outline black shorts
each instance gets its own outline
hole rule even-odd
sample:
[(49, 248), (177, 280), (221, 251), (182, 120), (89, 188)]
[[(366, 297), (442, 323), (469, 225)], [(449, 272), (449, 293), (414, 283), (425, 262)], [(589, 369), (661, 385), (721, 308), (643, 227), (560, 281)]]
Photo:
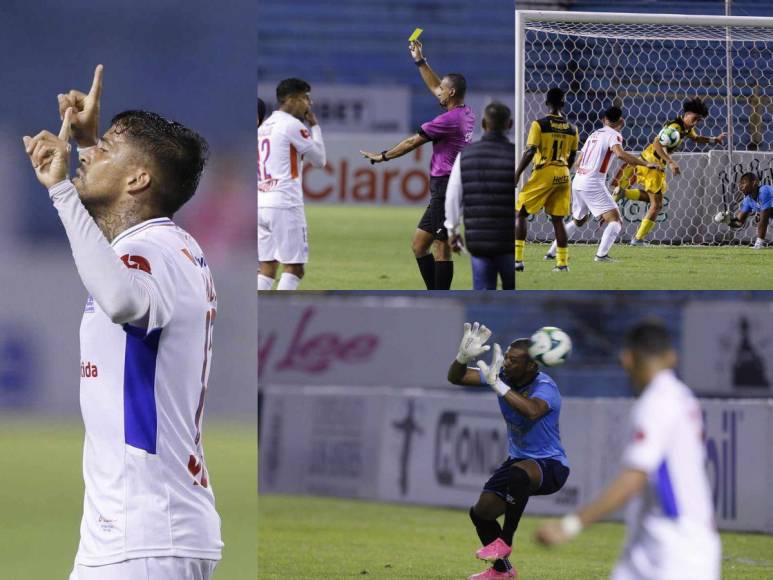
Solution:
[(417, 227), (422, 230), (431, 234), (435, 240), (447, 241), (448, 237), (447, 231), (444, 226), (445, 216), (445, 198), (447, 185), (449, 180), (449, 176), (430, 177), (430, 202), (425, 211)]
[[(559, 461), (547, 458), (549, 459), (533, 459), (540, 467), (542, 474), (542, 480), (539, 488), (529, 495), (550, 495), (560, 490), (568, 478), (570, 470)], [(507, 460), (497, 469), (484, 486), (484, 491), (494, 493), (506, 501), (511, 503), (512, 499), (507, 492), (507, 487), (511, 467), (524, 458)]]

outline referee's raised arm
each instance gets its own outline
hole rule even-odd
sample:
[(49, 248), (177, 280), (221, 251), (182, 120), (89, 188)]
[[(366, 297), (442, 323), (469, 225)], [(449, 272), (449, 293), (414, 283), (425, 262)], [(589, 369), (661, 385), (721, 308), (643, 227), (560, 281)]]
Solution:
[(417, 40), (409, 43), (409, 50), (414, 61), (419, 70), (421, 76), (428, 88), (436, 97), (440, 96), (440, 89), (441, 79), (431, 68), (428, 64), (426, 59), (423, 55), (421, 42)]

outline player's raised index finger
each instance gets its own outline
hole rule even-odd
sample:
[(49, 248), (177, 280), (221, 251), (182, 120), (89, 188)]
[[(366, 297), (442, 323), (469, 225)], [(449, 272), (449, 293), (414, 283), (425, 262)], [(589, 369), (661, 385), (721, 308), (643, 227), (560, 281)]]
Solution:
[(64, 117), (63, 122), (58, 135), (59, 139), (67, 142), (70, 138), (72, 110), (74, 110), (69, 106), (65, 113)]
[(95, 68), (93, 80), (91, 88), (88, 96), (91, 101), (97, 101), (101, 98), (102, 88), (103, 69), (103, 65), (99, 64)]

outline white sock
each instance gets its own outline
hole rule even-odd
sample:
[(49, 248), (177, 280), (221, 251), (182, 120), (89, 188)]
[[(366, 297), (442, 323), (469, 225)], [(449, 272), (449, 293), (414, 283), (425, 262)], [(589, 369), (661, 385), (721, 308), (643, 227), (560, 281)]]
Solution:
[[(571, 220), (567, 223), (565, 223), (565, 228), (567, 236), (567, 239), (571, 238), (571, 235), (577, 230), (577, 226), (573, 220)], [(554, 240), (548, 252), (551, 256), (555, 256), (557, 247), (557, 242)]]
[(287, 272), (283, 272), (280, 278), (277, 290), (293, 290), (297, 289), (300, 283), (301, 279), (293, 274)]
[(274, 282), (274, 278), (269, 277), (262, 274), (258, 273), (257, 280), (258, 286), (258, 290), (271, 290)]
[(606, 226), (599, 244), (597, 255), (602, 257), (607, 255), (618, 236), (622, 228), (620, 221), (613, 221)]

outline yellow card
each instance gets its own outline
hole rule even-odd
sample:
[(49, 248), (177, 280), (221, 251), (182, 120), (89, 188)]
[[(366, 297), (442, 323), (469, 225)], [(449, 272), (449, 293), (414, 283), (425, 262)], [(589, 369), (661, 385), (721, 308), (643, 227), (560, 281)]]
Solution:
[(423, 30), (422, 28), (416, 28), (409, 38), (409, 42), (412, 42), (418, 40), (419, 36), (422, 34)]

